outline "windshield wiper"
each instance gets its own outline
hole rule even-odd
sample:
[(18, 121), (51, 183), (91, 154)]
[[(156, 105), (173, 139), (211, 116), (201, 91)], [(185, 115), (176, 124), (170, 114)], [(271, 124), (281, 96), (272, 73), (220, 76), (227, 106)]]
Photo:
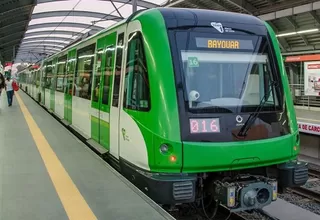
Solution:
[(238, 134), (238, 136), (245, 137), (248, 131), (255, 121), (262, 109), (262, 108), (269, 98), (271, 93), (273, 89), (273, 88), (277, 88), (279, 86), (277, 82), (275, 81), (271, 81), (271, 87), (268, 92), (261, 100), (259, 105), (256, 111), (252, 113), (251, 113), (249, 117), (245, 123), (241, 128)]

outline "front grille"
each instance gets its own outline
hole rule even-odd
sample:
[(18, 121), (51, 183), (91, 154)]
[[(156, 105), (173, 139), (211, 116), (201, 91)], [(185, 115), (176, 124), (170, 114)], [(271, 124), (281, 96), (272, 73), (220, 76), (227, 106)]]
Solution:
[(301, 185), (305, 183), (308, 179), (308, 168), (306, 167), (298, 167), (294, 169), (294, 184)]
[(183, 182), (177, 182), (173, 183), (173, 196), (175, 200), (187, 200), (193, 198), (193, 194), (194, 192), (193, 187), (193, 183), (190, 181), (187, 181)]

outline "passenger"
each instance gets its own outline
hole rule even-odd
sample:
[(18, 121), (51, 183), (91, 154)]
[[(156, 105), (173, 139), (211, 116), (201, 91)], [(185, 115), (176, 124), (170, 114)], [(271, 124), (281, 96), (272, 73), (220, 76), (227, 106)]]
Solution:
[(1, 97), (2, 91), (5, 87), (5, 79), (2, 73), (0, 73), (0, 111), (1, 109)]
[(7, 97), (8, 101), (8, 105), (9, 107), (12, 106), (13, 97), (14, 93), (13, 86), (13, 80), (9, 77), (7, 77), (7, 79), (5, 83), (6, 85)]

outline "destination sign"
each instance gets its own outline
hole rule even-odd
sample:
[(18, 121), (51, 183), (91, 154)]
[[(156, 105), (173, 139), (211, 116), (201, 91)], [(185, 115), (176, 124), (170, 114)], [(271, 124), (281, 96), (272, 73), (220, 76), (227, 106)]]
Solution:
[(202, 48), (219, 49), (236, 49), (236, 50), (240, 49), (253, 50), (253, 45), (251, 40), (243, 40), (225, 39), (205, 38), (196, 38), (196, 44), (198, 48)]

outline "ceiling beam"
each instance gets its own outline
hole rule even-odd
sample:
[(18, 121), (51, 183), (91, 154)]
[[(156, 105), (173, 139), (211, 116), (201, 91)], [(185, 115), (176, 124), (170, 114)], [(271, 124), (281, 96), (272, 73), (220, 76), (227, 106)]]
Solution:
[(22, 38), (25, 31), (26, 30), (21, 30), (17, 32), (9, 32), (9, 34), (5, 35), (0, 35), (0, 41), (4, 41), (5, 39), (9, 39), (11, 40), (15, 38)]
[(119, 21), (124, 20), (118, 16), (107, 14), (95, 12), (87, 11), (65, 10), (63, 11), (52, 11), (36, 13), (31, 16), (31, 19), (37, 19), (51, 17), (60, 17), (71, 16), (88, 17), (92, 17), (101, 19)]
[[(154, 3), (146, 1), (140, 0), (138, 0), (137, 3), (137, 4), (139, 7), (150, 8), (158, 7), (158, 5)], [(65, 0), (38, 0), (38, 4), (54, 2), (61, 1), (67, 1)], [(124, 3), (131, 4), (127, 2), (129, 1), (127, 0), (113, 0), (113, 2), (120, 3)], [(110, 2), (110, 0), (99, 0), (102, 1), (106, 1)]]
[(28, 39), (32, 40), (30, 39), (37, 40), (49, 40), (56, 41), (54, 40), (65, 41), (71, 41), (76, 40), (71, 38), (65, 37), (49, 37), (51, 36), (47, 37), (38, 37), (34, 36), (36, 37), (27, 38), (26, 41), (27, 39), (30, 40)]
[(4, 0), (0, 1), (0, 16), (4, 14), (13, 13), (15, 12), (13, 11), (21, 10), (21, 9), (26, 7), (30, 7), (30, 8), (36, 5), (37, 1), (38, 0), (32, 0), (14, 1), (2, 1)]
[[(285, 17), (312, 11), (320, 9), (320, 1), (308, 0), (303, 0), (305, 1), (299, 0), (292, 0), (288, 1), (283, 1), (283, 2), (276, 5), (277, 6), (272, 6), (262, 10), (259, 10), (258, 13), (261, 16), (257, 16), (261, 19), (266, 21), (269, 20), (273, 20), (279, 18)], [(311, 3), (304, 4), (302, 4), (306, 2), (310, 2)]]
[(254, 14), (257, 10), (257, 8), (256, 8), (251, 4), (245, 0), (225, 0), (228, 2), (231, 4), (232, 4), (242, 10), (250, 14)]
[(172, 1), (174, 0), (170, 0), (170, 2), (164, 6), (167, 7), (172, 7), (176, 6), (181, 3), (183, 3), (187, 0), (178, 0), (174, 2)]
[[(288, 51), (286, 50), (291, 47), (289, 45), (287, 42), (284, 38), (277, 38), (280, 46), (284, 51)], [(274, 25), (272, 21), (268, 21), (267, 23), (271, 26), (274, 31), (274, 32), (278, 33), (279, 32), (278, 28)]]
[(83, 23), (64, 22), (61, 23), (59, 22), (52, 22), (48, 23), (45, 23), (29, 25), (28, 28), (28, 30), (31, 30), (40, 28), (44, 28), (51, 27), (56, 28), (57, 26), (62, 27), (71, 27), (87, 29), (88, 28), (99, 31), (103, 30), (105, 28), (95, 25), (91, 25)]
[(48, 44), (46, 43), (51, 44), (52, 44), (64, 46), (70, 43), (68, 42), (60, 42), (49, 40), (48, 41), (40, 40), (25, 39), (21, 41), (21, 45), (22, 44), (28, 43), (27, 44), (32, 43), (43, 44), (41, 43)]
[(82, 35), (86, 33), (82, 33), (73, 31), (58, 31), (54, 30), (56, 31), (37, 31), (33, 32), (25, 33), (24, 37), (26, 38), (27, 37), (29, 38), (30, 37), (42, 35), (48, 35), (48, 36), (52, 34), (55, 35), (63, 35), (70, 36), (82, 34)]
[(320, 19), (318, 15), (317, 15), (315, 11), (310, 11), (309, 13), (317, 23), (319, 26), (320, 24)]
[(60, 51), (60, 49), (50, 48), (43, 48), (35, 49), (31, 47), (25, 47), (27, 48), (23, 48), (19, 49), (17, 54), (18, 54), (23, 51), (41, 51), (45, 53), (45, 52), (56, 53)]
[[(297, 30), (299, 27), (295, 21), (290, 17), (286, 17), (286, 20), (292, 25), (295, 30)], [(309, 43), (305, 36), (300, 34), (298, 34), (302, 39), (304, 42), (307, 47), (309, 44)]]
[(25, 46), (34, 46), (32, 47), (39, 46), (50, 46), (58, 48), (64, 48), (64, 45), (51, 44), (47, 43), (43, 44), (35, 43), (22, 43), (18, 46), (22, 47)]

